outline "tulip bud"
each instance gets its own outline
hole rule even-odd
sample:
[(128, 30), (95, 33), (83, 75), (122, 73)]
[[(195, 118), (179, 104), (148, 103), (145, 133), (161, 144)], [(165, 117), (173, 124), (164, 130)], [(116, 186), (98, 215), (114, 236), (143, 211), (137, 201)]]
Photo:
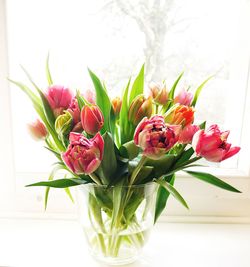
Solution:
[(174, 103), (178, 103), (182, 105), (190, 106), (191, 103), (193, 99), (193, 95), (190, 91), (189, 93), (188, 91), (183, 89), (183, 90), (179, 92), (179, 93), (174, 99)]
[(188, 125), (193, 123), (194, 119), (194, 108), (193, 108), (189, 106), (180, 105), (176, 104), (164, 115), (165, 122), (174, 125), (182, 125), (182, 127), (184, 127)]
[(86, 105), (82, 108), (81, 115), (81, 120), (83, 129), (89, 134), (91, 135), (95, 135), (96, 133), (100, 131), (104, 124), (104, 118), (102, 113), (100, 109), (97, 105), (92, 105), (90, 106)]
[(151, 96), (152, 96), (155, 103), (161, 105), (165, 105), (167, 103), (168, 97), (168, 93), (165, 85), (162, 85), (162, 86), (156, 83), (152, 82), (149, 85), (150, 90), (151, 92)]
[(122, 99), (121, 101), (120, 97), (115, 97), (112, 101), (112, 105), (114, 112), (115, 116), (119, 115), (121, 109), (122, 103)]
[(65, 111), (65, 113), (57, 117), (56, 121), (55, 122), (55, 129), (59, 136), (61, 137), (68, 134), (71, 131), (73, 123), (73, 118), (69, 111)]
[(133, 100), (130, 106), (128, 113), (128, 120), (134, 124), (135, 126), (145, 117), (150, 117), (152, 113), (152, 97), (148, 97), (147, 100), (143, 95), (139, 95)]
[(28, 125), (28, 129), (32, 137), (36, 140), (42, 140), (42, 139), (46, 138), (46, 137), (48, 133), (46, 128), (44, 124), (38, 119), (34, 122), (29, 124)]

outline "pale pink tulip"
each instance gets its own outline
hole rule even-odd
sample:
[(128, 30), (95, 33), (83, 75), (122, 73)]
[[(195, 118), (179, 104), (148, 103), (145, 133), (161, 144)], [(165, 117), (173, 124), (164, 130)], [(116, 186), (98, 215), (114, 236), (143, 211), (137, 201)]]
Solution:
[(44, 138), (46, 137), (48, 133), (46, 128), (44, 124), (38, 119), (36, 121), (27, 125), (28, 127), (28, 129), (32, 137), (36, 140), (46, 139)]
[(190, 91), (189, 93), (188, 91), (183, 89), (183, 90), (180, 91), (174, 99), (174, 103), (180, 103), (178, 104), (189, 106), (191, 103), (193, 99), (193, 95)]
[(196, 132), (200, 129), (199, 126), (190, 124), (183, 128), (180, 133), (178, 142), (183, 144), (187, 144), (192, 142), (193, 137)]
[(214, 162), (220, 162), (226, 159), (231, 157), (239, 152), (240, 148), (241, 147), (231, 147), (231, 144), (227, 142), (228, 134), (229, 136), (229, 131), (220, 132), (218, 125), (213, 125), (209, 127), (207, 131), (201, 130), (200, 130), (194, 134), (193, 138), (192, 145), (197, 155), (203, 157), (209, 161)]

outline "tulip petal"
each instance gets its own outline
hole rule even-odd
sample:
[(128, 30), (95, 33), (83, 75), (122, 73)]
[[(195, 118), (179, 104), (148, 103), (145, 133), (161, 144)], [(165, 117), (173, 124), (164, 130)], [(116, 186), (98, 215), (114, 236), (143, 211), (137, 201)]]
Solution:
[(229, 151), (227, 152), (223, 158), (223, 160), (227, 159), (233, 156), (239, 152), (241, 148), (236, 146), (237, 147), (231, 147)]

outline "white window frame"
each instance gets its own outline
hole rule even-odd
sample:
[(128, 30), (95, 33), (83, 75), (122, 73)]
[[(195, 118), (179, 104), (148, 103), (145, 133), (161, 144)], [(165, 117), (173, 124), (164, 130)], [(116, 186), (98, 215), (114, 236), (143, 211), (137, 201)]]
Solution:
[[(244, 106), (244, 113), (242, 126), (241, 145), (242, 149), (239, 155), (238, 165), (238, 169), (209, 169), (208, 171), (217, 175), (238, 188), (244, 193), (240, 194), (235, 194), (205, 185), (193, 178), (189, 177), (182, 173), (177, 176), (176, 185), (186, 198), (188, 202), (192, 203), (190, 212), (181, 209), (171, 198), (169, 207), (166, 213), (169, 216), (162, 216), (162, 220), (175, 221), (186, 221), (241, 222), (250, 222), (250, 161), (245, 160), (250, 157), (250, 144), (249, 140), (250, 132), (250, 76), (249, 41), (239, 40), (242, 44), (240, 53), (245, 56), (238, 57), (233, 65), (237, 67), (237, 60), (244, 59), (243, 66), (245, 63), (248, 81), (240, 86), (246, 86), (246, 94)], [(20, 189), (16, 184), (16, 178), (23, 176), (27, 177), (36, 175), (40, 177), (46, 177), (44, 173), (15, 173), (14, 154), (11, 121), (10, 93), (9, 86), (7, 79), (8, 75), (8, 55), (6, 29), (6, 8), (4, 0), (0, 0), (0, 72), (0, 119), (1, 125), (0, 138), (1, 142), (0, 165), (0, 204), (0, 217), (60, 218), (75, 218), (75, 208), (70, 203), (66, 205), (67, 200), (63, 193), (58, 194), (51, 200), (49, 211), (44, 213), (41, 201), (42, 197), (41, 190)], [(40, 204), (35, 208), (27, 204), (36, 199)], [(250, 14), (250, 5), (249, 1), (245, 12)], [(249, 21), (245, 21), (245, 26), (249, 25)]]

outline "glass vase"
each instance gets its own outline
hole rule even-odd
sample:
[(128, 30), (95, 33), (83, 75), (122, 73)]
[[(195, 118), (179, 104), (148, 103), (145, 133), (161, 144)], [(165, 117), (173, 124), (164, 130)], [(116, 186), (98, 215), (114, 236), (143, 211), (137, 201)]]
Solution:
[(85, 234), (91, 254), (95, 259), (107, 264), (114, 265), (119, 265), (131, 263), (137, 259), (141, 252), (143, 247), (148, 239), (150, 231), (154, 223), (156, 196), (158, 185), (152, 182), (143, 185), (121, 186), (101, 186), (94, 184), (89, 184), (78, 186), (78, 196), (79, 216), (80, 222)]

